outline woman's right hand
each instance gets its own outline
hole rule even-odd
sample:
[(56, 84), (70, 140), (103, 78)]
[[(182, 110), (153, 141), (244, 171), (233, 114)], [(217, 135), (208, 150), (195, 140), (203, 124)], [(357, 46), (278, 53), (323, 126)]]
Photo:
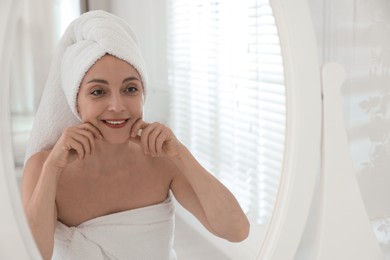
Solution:
[(95, 139), (102, 139), (102, 136), (100, 132), (96, 127), (89, 123), (84, 123), (66, 128), (56, 143), (51, 151), (49, 157), (46, 159), (54, 166), (60, 168), (64, 168), (64, 167), (78, 158), (80, 160), (84, 158), (87, 154), (91, 154), (95, 148)]

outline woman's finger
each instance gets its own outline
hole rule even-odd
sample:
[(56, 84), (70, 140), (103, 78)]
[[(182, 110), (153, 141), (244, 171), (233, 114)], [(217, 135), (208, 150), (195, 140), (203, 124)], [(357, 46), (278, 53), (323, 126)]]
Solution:
[(77, 141), (73, 139), (70, 139), (66, 144), (66, 150), (68, 150), (68, 152), (71, 152), (71, 150), (75, 150), (77, 153), (80, 160), (84, 158), (85, 154), (85, 152), (82, 145)]
[(83, 123), (85, 124), (81, 124), (76, 127), (86, 130), (91, 131), (96, 139), (102, 139), (102, 135), (99, 129), (92, 124), (90, 123)]
[(141, 119), (137, 119), (137, 120), (133, 125), (131, 129), (131, 134), (129, 135), (133, 138), (140, 134), (139, 132), (148, 126), (149, 124), (145, 122)]
[(166, 131), (162, 131), (159, 135), (156, 140), (156, 151), (158, 156), (163, 155), (163, 145), (167, 138), (167, 136)]
[(89, 149), (86, 149), (88, 154), (92, 154), (95, 149), (95, 137), (93, 133), (88, 130), (82, 129), (81, 128), (79, 133), (80, 135), (88, 140)]
[(130, 137), (133, 138), (137, 135), (137, 133), (135, 129), (136, 127), (137, 129), (137, 124), (139, 124), (142, 119), (138, 118), (132, 119), (134, 118), (130, 119), (129, 123), (131, 124), (130, 131)]
[(82, 144), (83, 148), (87, 155), (91, 153), (94, 146), (94, 134), (87, 128), (75, 127), (67, 130), (67, 134), (66, 135)]
[(150, 134), (153, 130), (157, 128), (159, 124), (155, 122), (156, 123), (149, 124), (144, 128), (142, 129), (141, 138), (141, 142), (143, 147), (146, 154), (150, 154), (151, 152), (149, 149), (149, 142)]
[(78, 142), (82, 147), (85, 154), (91, 154), (91, 146), (90, 142), (91, 142), (87, 136), (86, 137), (87, 133), (86, 133), (81, 132), (84, 130), (79, 130), (79, 132), (78, 133), (73, 135), (72, 138), (74, 140)]
[(156, 156), (157, 155), (156, 142), (159, 135), (161, 134), (163, 127), (162, 125), (157, 123), (155, 128), (150, 133), (148, 139), (148, 148), (152, 156)]

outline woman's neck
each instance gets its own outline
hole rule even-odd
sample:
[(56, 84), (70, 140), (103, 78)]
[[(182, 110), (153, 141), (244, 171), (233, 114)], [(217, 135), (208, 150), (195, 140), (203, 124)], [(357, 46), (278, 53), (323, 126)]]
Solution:
[(97, 173), (114, 172), (123, 168), (130, 163), (135, 163), (137, 160), (137, 155), (140, 153), (137, 153), (137, 145), (131, 142), (128, 142), (120, 144), (112, 144), (107, 142), (103, 140), (96, 140), (95, 144), (95, 148), (92, 154), (86, 157), (86, 159), (83, 163), (85, 168), (90, 169), (90, 172), (95, 174)]
[(96, 156), (109, 158), (113, 156), (123, 155), (125, 152), (127, 153), (133, 149), (134, 149), (133, 145), (129, 142), (122, 143), (118, 144), (113, 144), (109, 143), (104, 140), (96, 140), (95, 143), (95, 148), (94, 152)]

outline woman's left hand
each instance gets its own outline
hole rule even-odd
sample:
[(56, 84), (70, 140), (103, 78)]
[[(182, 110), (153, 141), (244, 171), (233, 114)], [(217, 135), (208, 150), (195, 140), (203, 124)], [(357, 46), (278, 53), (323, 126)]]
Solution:
[(130, 140), (137, 143), (143, 147), (145, 154), (148, 154), (154, 157), (175, 157), (179, 155), (179, 151), (181, 144), (176, 137), (170, 128), (160, 123), (156, 122), (152, 123), (148, 123), (142, 120), (143, 119), (138, 119), (132, 126), (130, 134)]

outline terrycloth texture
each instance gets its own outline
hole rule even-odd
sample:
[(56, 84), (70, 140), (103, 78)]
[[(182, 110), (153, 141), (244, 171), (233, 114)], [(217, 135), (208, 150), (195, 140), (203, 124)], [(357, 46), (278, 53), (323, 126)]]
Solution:
[(65, 32), (61, 39), (54, 55), (48, 77), (38, 110), (34, 119), (34, 123), (26, 153), (25, 162), (34, 154), (40, 151), (52, 148), (59, 137), (65, 128), (80, 123), (80, 119), (77, 111), (76, 104), (78, 90), (81, 82), (85, 74), (94, 63), (106, 54), (110, 54), (126, 61), (134, 67), (140, 75), (145, 90), (147, 86), (147, 80), (146, 67), (139, 48), (137, 44), (135, 35), (129, 26), (124, 20), (106, 12), (100, 10), (85, 13), (71, 23)]
[(88, 221), (76, 227), (68, 227), (60, 222), (57, 222), (53, 260), (105, 260), (110, 259), (126, 260), (130, 259), (149, 260), (173, 260), (177, 258), (173, 248), (174, 216), (174, 205), (170, 196), (167, 200), (160, 204), (145, 207), (99, 217)]

